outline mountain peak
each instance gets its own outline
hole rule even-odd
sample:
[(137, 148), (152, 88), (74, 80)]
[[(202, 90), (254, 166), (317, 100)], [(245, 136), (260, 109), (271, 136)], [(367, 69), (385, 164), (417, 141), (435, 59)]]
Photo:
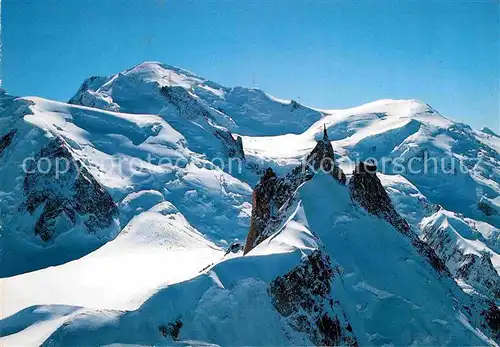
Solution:
[(157, 74), (163, 76), (165, 72), (169, 72), (174, 73), (185, 76), (191, 78), (195, 78), (203, 82), (205, 79), (199, 76), (188, 70), (175, 66), (163, 63), (156, 61), (145, 61), (140, 63), (133, 67), (124, 71), (123, 74), (131, 74), (144, 73), (149, 72), (153, 74)]
[(484, 127), (480, 129), (482, 132), (492, 136), (499, 137), (500, 137), (500, 136), (491, 129), (487, 127)]

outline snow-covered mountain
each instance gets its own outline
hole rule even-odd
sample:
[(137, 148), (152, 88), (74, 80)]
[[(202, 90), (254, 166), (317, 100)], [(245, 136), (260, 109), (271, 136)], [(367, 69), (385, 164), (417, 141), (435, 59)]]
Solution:
[(498, 345), (500, 341), (500, 155), (500, 138), (489, 129), (477, 130), (443, 117), (430, 106), (415, 100), (382, 100), (346, 110), (320, 110), (270, 96), (259, 89), (228, 88), (179, 68), (148, 61), (114, 76), (88, 78), (67, 104), (33, 97), (16, 98), (0, 92), (0, 310), (0, 342), (6, 345), (40, 345), (55, 346), (129, 344), (147, 345), (184, 344), (247, 345)]
[[(160, 114), (166, 117), (182, 116), (193, 117), (193, 108), (206, 112), (206, 116), (231, 131), (247, 135), (261, 136), (303, 132), (315, 121), (321, 118), (322, 112), (301, 105), (294, 101), (281, 100), (269, 95), (258, 89), (251, 89), (240, 87), (228, 88), (195, 75), (188, 71), (174, 67), (154, 62), (146, 62), (111, 77), (92, 77), (86, 80), (76, 94), (70, 99), (69, 103), (78, 104), (123, 112)], [(182, 114), (183, 109), (189, 107), (189, 115)]]

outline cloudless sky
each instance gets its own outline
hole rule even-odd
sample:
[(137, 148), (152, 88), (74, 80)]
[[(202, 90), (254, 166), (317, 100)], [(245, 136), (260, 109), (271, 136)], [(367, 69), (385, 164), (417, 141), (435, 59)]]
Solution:
[(185, 68), (199, 75), (227, 86), (241, 85), (249, 87), (256, 86), (275, 96), (322, 108), (344, 108), (383, 98), (417, 98), (430, 104), (444, 115), (479, 128), (486, 125), (499, 132), (500, 106), (500, 4), (497, 0), (455, 1), (438, 0), (402, 1), (389, 0), (339, 1), (200, 1), (195, 2), (160, 0), (2, 0), (3, 86), (11, 95), (34, 95), (65, 101), (75, 93), (84, 78), (94, 75), (111, 75), (146, 60), (154, 60)]

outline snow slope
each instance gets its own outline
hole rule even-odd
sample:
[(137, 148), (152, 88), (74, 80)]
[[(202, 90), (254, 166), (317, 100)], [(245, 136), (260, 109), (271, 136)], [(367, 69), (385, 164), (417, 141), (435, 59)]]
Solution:
[[(0, 279), (0, 286), (3, 298), (9, 298), (2, 304), (2, 314), (5, 318), (14, 314), (13, 318), (0, 321), (0, 334), (8, 336), (2, 340), (7, 345), (39, 345), (57, 325), (57, 319), (89, 309), (136, 309), (158, 287), (179, 282), (195, 276), (208, 265), (219, 260), (224, 254), (223, 250), (207, 240), (192, 227), (171, 203), (162, 202), (133, 218), (117, 238), (83, 258), (55, 267), (51, 267), (26, 274)], [(57, 311), (53, 316), (44, 317), (40, 312), (48, 312)], [(48, 306), (38, 306), (42, 303), (52, 303)], [(27, 322), (25, 316), (34, 315)], [(22, 334), (11, 334), (23, 330)], [(20, 310), (30, 308), (28, 312)]]

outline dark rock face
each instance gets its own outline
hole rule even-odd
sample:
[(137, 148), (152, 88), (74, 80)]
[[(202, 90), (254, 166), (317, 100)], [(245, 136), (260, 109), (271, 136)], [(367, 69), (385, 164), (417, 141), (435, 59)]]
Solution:
[(450, 274), (444, 262), (440, 259), (429, 245), (419, 239), (417, 235), (412, 231), (409, 225), (403, 217), (401, 217), (394, 207), (390, 198), (376, 174), (376, 165), (372, 163), (365, 163), (361, 162), (356, 166), (349, 184), (351, 199), (356, 202), (369, 213), (385, 220), (397, 229), (401, 233), (410, 239), (412, 244), (421, 255), (427, 258), (432, 267), (440, 273), (449, 276)]
[(491, 301), (488, 308), (484, 310), (481, 315), (486, 323), (486, 326), (483, 325), (483, 328), (489, 328), (493, 335), (494, 340), (499, 343), (500, 339), (500, 309)]
[(306, 333), (310, 340), (316, 345), (332, 346), (341, 345), (357, 346), (357, 342), (347, 318), (341, 309), (338, 302), (334, 302), (331, 295), (331, 282), (337, 272), (332, 268), (328, 256), (319, 250), (313, 253), (300, 265), (281, 277), (277, 277), (270, 285), (268, 292), (277, 311), (286, 318), (288, 323), (294, 330)]
[(176, 108), (180, 117), (191, 120), (196, 120), (200, 118), (213, 119), (209, 112), (199, 104), (189, 92), (189, 91), (182, 87), (176, 87), (164, 86), (160, 88), (160, 92), (169, 104)]
[(325, 126), (324, 130), (323, 139), (319, 141), (311, 152), (307, 157), (304, 165), (311, 171), (315, 173), (321, 170), (322, 171), (331, 175), (335, 178), (342, 184), (346, 184), (346, 177), (344, 173), (336, 164), (335, 160), (334, 151), (330, 141)]
[(177, 321), (171, 322), (170, 322), (165, 325), (160, 326), (159, 329), (160, 333), (165, 337), (166, 337), (170, 336), (174, 341), (178, 341), (179, 337), (180, 331), (183, 325), (182, 321), (179, 319), (175, 320)]
[(118, 211), (116, 206), (108, 192), (102, 187), (88, 171), (88, 170), (79, 164), (80, 172), (81, 172), (75, 183), (75, 189), (76, 191), (74, 204), (76, 212), (80, 214), (87, 214), (89, 217), (85, 224), (91, 232), (93, 232), (110, 226), (114, 217)]
[(91, 91), (95, 91), (105, 83), (108, 77), (96, 76), (91, 76), (90, 78), (86, 79), (80, 87), (77, 92), (68, 102), (69, 104), (82, 105), (93, 107), (95, 106), (95, 102), (89, 102), (91, 103), (86, 102), (85, 98)]
[(185, 120), (192, 121), (200, 121), (206, 125), (207, 130), (212, 132), (220, 141), (224, 152), (230, 157), (244, 159), (243, 145), (241, 139), (235, 139), (231, 133), (225, 128), (217, 126), (215, 120), (208, 110), (197, 100), (197, 97), (184, 88), (180, 87), (174, 87), (164, 86), (160, 88), (160, 92), (166, 100), (170, 106), (176, 110), (179, 117)]
[(297, 101), (293, 100), (291, 100), (290, 104), (292, 108), (292, 112), (297, 109), (300, 109), (302, 107)]
[(242, 138), (238, 137), (240, 142), (236, 141), (233, 136), (229, 131), (220, 129), (215, 129), (214, 134), (221, 142), (225, 151), (227, 156), (231, 158), (237, 158), (244, 159), (245, 155), (243, 151), (243, 146), (240, 139)]
[[(489, 205), (483, 201), (480, 201), (478, 204), (478, 209), (482, 211), (486, 216), (493, 216), (497, 214), (497, 211)], [(1, 154), (1, 150), (0, 152)]]
[(478, 327), (484, 334), (496, 342), (497, 344), (500, 343), (500, 308), (493, 302), (477, 292), (470, 292), (470, 298), (471, 300), (467, 306), (461, 306), (466, 311), (461, 311), (468, 319), (469, 321), (474, 323), (474, 326)]
[[(338, 167), (334, 160), (334, 152), (325, 129), (323, 139), (319, 141), (315, 147), (307, 157), (303, 164), (295, 168), (283, 177), (278, 177), (270, 167), (264, 173), (260, 181), (254, 189), (252, 204), (252, 213), (250, 229), (244, 251), (245, 254), (268, 237), (275, 230), (270, 227), (279, 223), (283, 216), (279, 215), (279, 211), (292, 197), (299, 186), (313, 177), (315, 173), (322, 171), (331, 175), (343, 185), (346, 181), (346, 177), (342, 170)], [(267, 234), (264, 229), (269, 229)]]
[(277, 177), (272, 169), (268, 167), (260, 181), (254, 189), (252, 199), (252, 214), (249, 234), (248, 234), (244, 251), (245, 254), (255, 247), (257, 239), (264, 229), (267, 221), (268, 221), (271, 215), (271, 206), (273, 203), (273, 198)]
[(467, 305), (463, 305), (459, 310), (466, 316), (469, 321), (473, 323), (473, 326), (478, 328), (487, 336), (496, 342), (497, 344), (500, 343), (500, 308), (493, 302), (477, 292), (471, 292), (469, 296), (470, 300)]
[(239, 242), (233, 242), (226, 250), (225, 255), (232, 253), (236, 253), (242, 250), (243, 250), (243, 245)]
[(12, 130), (6, 134), (2, 137), (0, 139), (0, 156), (1, 156), (3, 152), (11, 143), (17, 131), (16, 130)]
[(351, 198), (367, 211), (372, 214), (387, 221), (403, 234), (407, 235), (411, 232), (409, 224), (397, 212), (393, 206), (389, 196), (385, 190), (376, 174), (376, 166), (373, 164), (360, 162), (357, 166), (349, 183), (349, 187)]
[[(57, 224), (64, 223), (68, 226), (77, 224), (77, 216), (84, 220), (84, 224), (91, 233), (111, 226), (114, 217), (117, 213), (117, 208), (109, 194), (79, 162), (75, 162), (71, 154), (62, 140), (54, 139), (37, 154), (34, 161), (29, 168), (24, 180), (24, 192), (27, 198), (20, 208), (34, 215), (40, 207), (42, 211), (35, 225), (34, 232), (45, 242), (50, 241), (54, 236), (57, 230)], [(40, 167), (41, 171), (37, 167), (37, 163), (44, 163)]]
[(242, 138), (239, 136), (237, 136), (236, 139), (236, 141), (239, 152), (241, 152), (242, 157), (244, 157), (244, 151)]
[(457, 276), (465, 280), (470, 283), (478, 283), (484, 287), (496, 300), (500, 300), (500, 278), (493, 265), (489, 254), (483, 254), (480, 256), (473, 254), (467, 254), (463, 257), (463, 261), (457, 270)]
[(463, 280), (490, 297), (500, 300), (500, 277), (496, 271), (490, 259), (490, 255), (486, 253), (481, 255), (473, 254), (464, 254), (464, 252), (452, 239), (445, 228), (428, 227), (423, 229), (423, 239), (448, 266), (452, 271), (453, 276)]
[[(281, 218), (279, 211), (292, 197), (297, 188), (303, 183), (313, 177), (304, 172), (298, 167), (284, 177), (277, 177), (273, 170), (269, 168), (265, 171), (260, 181), (254, 189), (252, 201), (252, 212), (250, 229), (245, 246), (244, 255), (268, 237), (275, 230), (269, 226), (277, 224)], [(264, 232), (266, 230), (270, 231), (268, 233)]]
[(438, 272), (446, 276), (451, 277), (451, 275), (443, 260), (437, 256), (435, 250), (426, 243), (420, 240), (413, 232), (411, 238), (413, 246), (418, 250), (419, 254), (427, 258), (432, 267)]

